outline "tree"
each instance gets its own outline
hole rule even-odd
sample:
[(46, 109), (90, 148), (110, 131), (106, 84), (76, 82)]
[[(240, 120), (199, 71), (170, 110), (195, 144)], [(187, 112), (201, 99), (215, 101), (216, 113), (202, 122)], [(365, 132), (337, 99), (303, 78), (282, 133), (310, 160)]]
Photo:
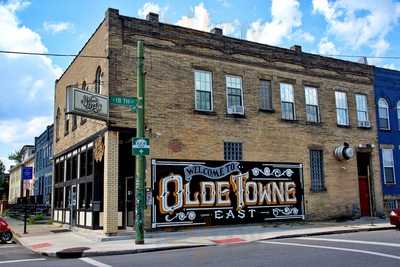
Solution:
[(22, 150), (18, 150), (10, 154), (8, 158), (11, 160), (12, 160), (17, 164), (22, 162)]

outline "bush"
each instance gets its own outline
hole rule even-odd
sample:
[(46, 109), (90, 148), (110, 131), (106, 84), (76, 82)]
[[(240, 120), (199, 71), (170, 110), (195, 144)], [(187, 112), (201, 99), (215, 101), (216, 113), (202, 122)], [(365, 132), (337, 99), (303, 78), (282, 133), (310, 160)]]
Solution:
[(44, 215), (41, 213), (39, 213), (34, 216), (35, 221), (45, 220), (44, 219)]

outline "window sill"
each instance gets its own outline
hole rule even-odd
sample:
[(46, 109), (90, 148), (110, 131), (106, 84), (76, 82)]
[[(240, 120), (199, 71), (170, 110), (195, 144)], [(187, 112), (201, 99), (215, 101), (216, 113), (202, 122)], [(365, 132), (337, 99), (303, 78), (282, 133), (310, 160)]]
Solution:
[(282, 121), (290, 123), (297, 123), (300, 121), (296, 119), (289, 119), (281, 118), (281, 122)]
[(233, 114), (225, 113), (225, 117), (234, 118), (246, 118), (245, 114)]
[(387, 129), (379, 128), (380, 131), (387, 132), (391, 132), (391, 129)]
[(389, 187), (393, 186), (397, 186), (399, 184), (395, 183), (384, 183), (385, 186), (389, 186)]
[(325, 187), (324, 189), (317, 191), (310, 189), (310, 193), (326, 193), (327, 191), (327, 190)]
[(342, 128), (351, 128), (353, 127), (349, 124), (350, 125), (345, 125), (337, 124), (337, 127)]
[(323, 123), (322, 122), (318, 122), (306, 121), (306, 125), (310, 125), (320, 127), (322, 127)]
[(206, 111), (194, 109), (193, 111), (195, 114), (206, 115), (212, 116), (216, 116), (218, 114), (214, 111)]
[(356, 127), (362, 130), (371, 130), (372, 128), (372, 126), (369, 127), (361, 126)]
[(275, 113), (275, 109), (264, 109), (260, 108), (259, 111), (265, 113)]

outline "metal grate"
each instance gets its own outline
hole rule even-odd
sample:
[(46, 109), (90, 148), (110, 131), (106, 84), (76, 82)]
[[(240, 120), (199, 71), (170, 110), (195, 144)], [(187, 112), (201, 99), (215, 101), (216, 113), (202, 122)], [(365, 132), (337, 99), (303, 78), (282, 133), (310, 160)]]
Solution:
[(224, 142), (224, 159), (227, 160), (231, 161), (236, 160), (242, 160), (242, 143), (234, 142)]
[(318, 192), (325, 191), (325, 184), (323, 166), (323, 151), (321, 150), (310, 150), (310, 161), (311, 183), (311, 190), (314, 192)]

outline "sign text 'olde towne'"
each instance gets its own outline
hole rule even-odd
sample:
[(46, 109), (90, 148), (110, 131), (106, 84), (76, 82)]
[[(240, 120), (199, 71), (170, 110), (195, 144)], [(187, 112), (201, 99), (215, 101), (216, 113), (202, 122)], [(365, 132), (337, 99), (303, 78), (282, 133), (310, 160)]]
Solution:
[(304, 219), (302, 164), (292, 164), (249, 162), (221, 162), (211, 161), (197, 162), (163, 161), (153, 160), (153, 187), (155, 194), (153, 201), (152, 222), (153, 228), (161, 227), (189, 225), (222, 224), (248, 223), (284, 219)]

